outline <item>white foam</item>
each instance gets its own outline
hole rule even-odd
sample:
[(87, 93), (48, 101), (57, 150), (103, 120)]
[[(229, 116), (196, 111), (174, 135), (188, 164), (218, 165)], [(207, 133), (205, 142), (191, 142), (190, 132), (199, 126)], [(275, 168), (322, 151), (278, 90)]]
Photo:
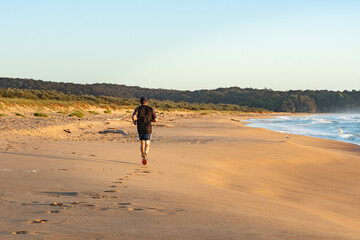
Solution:
[(289, 120), (290, 118), (287, 116), (280, 116), (276, 118), (281, 119)]
[[(336, 140), (360, 145), (360, 114), (349, 114), (347, 115), (321, 115), (299, 116), (280, 116), (274, 119), (250, 119), (250, 126), (266, 128), (270, 130), (292, 134), (304, 135), (323, 138)], [(339, 134), (339, 127), (343, 130), (343, 134)]]
[(350, 134), (340, 134), (339, 136), (343, 138), (350, 138), (355, 136), (351, 134)]
[(325, 119), (321, 119), (315, 118), (313, 120), (312, 118), (312, 123), (315, 124), (324, 124), (333, 123), (333, 121)]

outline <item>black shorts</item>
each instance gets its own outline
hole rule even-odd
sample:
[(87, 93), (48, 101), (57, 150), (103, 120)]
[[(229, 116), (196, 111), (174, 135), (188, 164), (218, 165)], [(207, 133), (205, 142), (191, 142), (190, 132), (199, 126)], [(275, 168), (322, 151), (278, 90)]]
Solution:
[(151, 135), (153, 134), (145, 133), (139, 133), (139, 139), (142, 140), (151, 140)]

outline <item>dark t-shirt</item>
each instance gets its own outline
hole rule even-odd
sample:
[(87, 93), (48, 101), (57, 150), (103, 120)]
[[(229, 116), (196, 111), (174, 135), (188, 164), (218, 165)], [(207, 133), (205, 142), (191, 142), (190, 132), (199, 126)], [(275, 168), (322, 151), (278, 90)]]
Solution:
[(137, 127), (138, 133), (144, 133), (151, 134), (152, 132), (152, 127), (151, 122), (155, 121), (156, 117), (155, 111), (151, 107), (144, 105), (143, 105), (136, 108), (133, 114), (137, 116)]

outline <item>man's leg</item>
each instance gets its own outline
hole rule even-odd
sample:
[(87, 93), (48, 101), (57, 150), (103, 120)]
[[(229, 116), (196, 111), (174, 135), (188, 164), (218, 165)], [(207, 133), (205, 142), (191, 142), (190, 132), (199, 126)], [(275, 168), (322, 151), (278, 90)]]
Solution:
[(145, 140), (147, 141), (143, 141), (145, 142), (144, 153), (147, 155), (150, 149), (150, 140)]
[(146, 150), (146, 141), (145, 140), (141, 140), (141, 144), (140, 149), (142, 158), (146, 157), (145, 156)]

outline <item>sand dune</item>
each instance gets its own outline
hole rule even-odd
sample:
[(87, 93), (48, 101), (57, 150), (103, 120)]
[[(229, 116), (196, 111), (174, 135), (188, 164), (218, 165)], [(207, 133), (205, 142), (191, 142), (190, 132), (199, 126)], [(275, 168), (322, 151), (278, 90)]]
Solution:
[[(110, 116), (100, 116), (79, 120), (56, 115), (40, 120), (34, 117), (1, 119), (2, 136), (0, 143), (0, 239), (37, 239), (261, 239), (282, 239), (351, 240), (360, 239), (360, 150), (358, 146), (328, 140), (292, 135), (287, 139), (283, 134), (261, 129), (251, 128), (233, 119), (246, 119), (248, 116), (235, 116), (215, 114), (199, 115), (180, 113), (166, 113), (160, 116), (159, 125), (154, 128), (154, 137), (148, 166), (141, 165), (135, 127), (128, 121), (130, 113), (120, 112)], [(105, 130), (122, 130), (124, 134), (108, 132), (100, 133)]]

